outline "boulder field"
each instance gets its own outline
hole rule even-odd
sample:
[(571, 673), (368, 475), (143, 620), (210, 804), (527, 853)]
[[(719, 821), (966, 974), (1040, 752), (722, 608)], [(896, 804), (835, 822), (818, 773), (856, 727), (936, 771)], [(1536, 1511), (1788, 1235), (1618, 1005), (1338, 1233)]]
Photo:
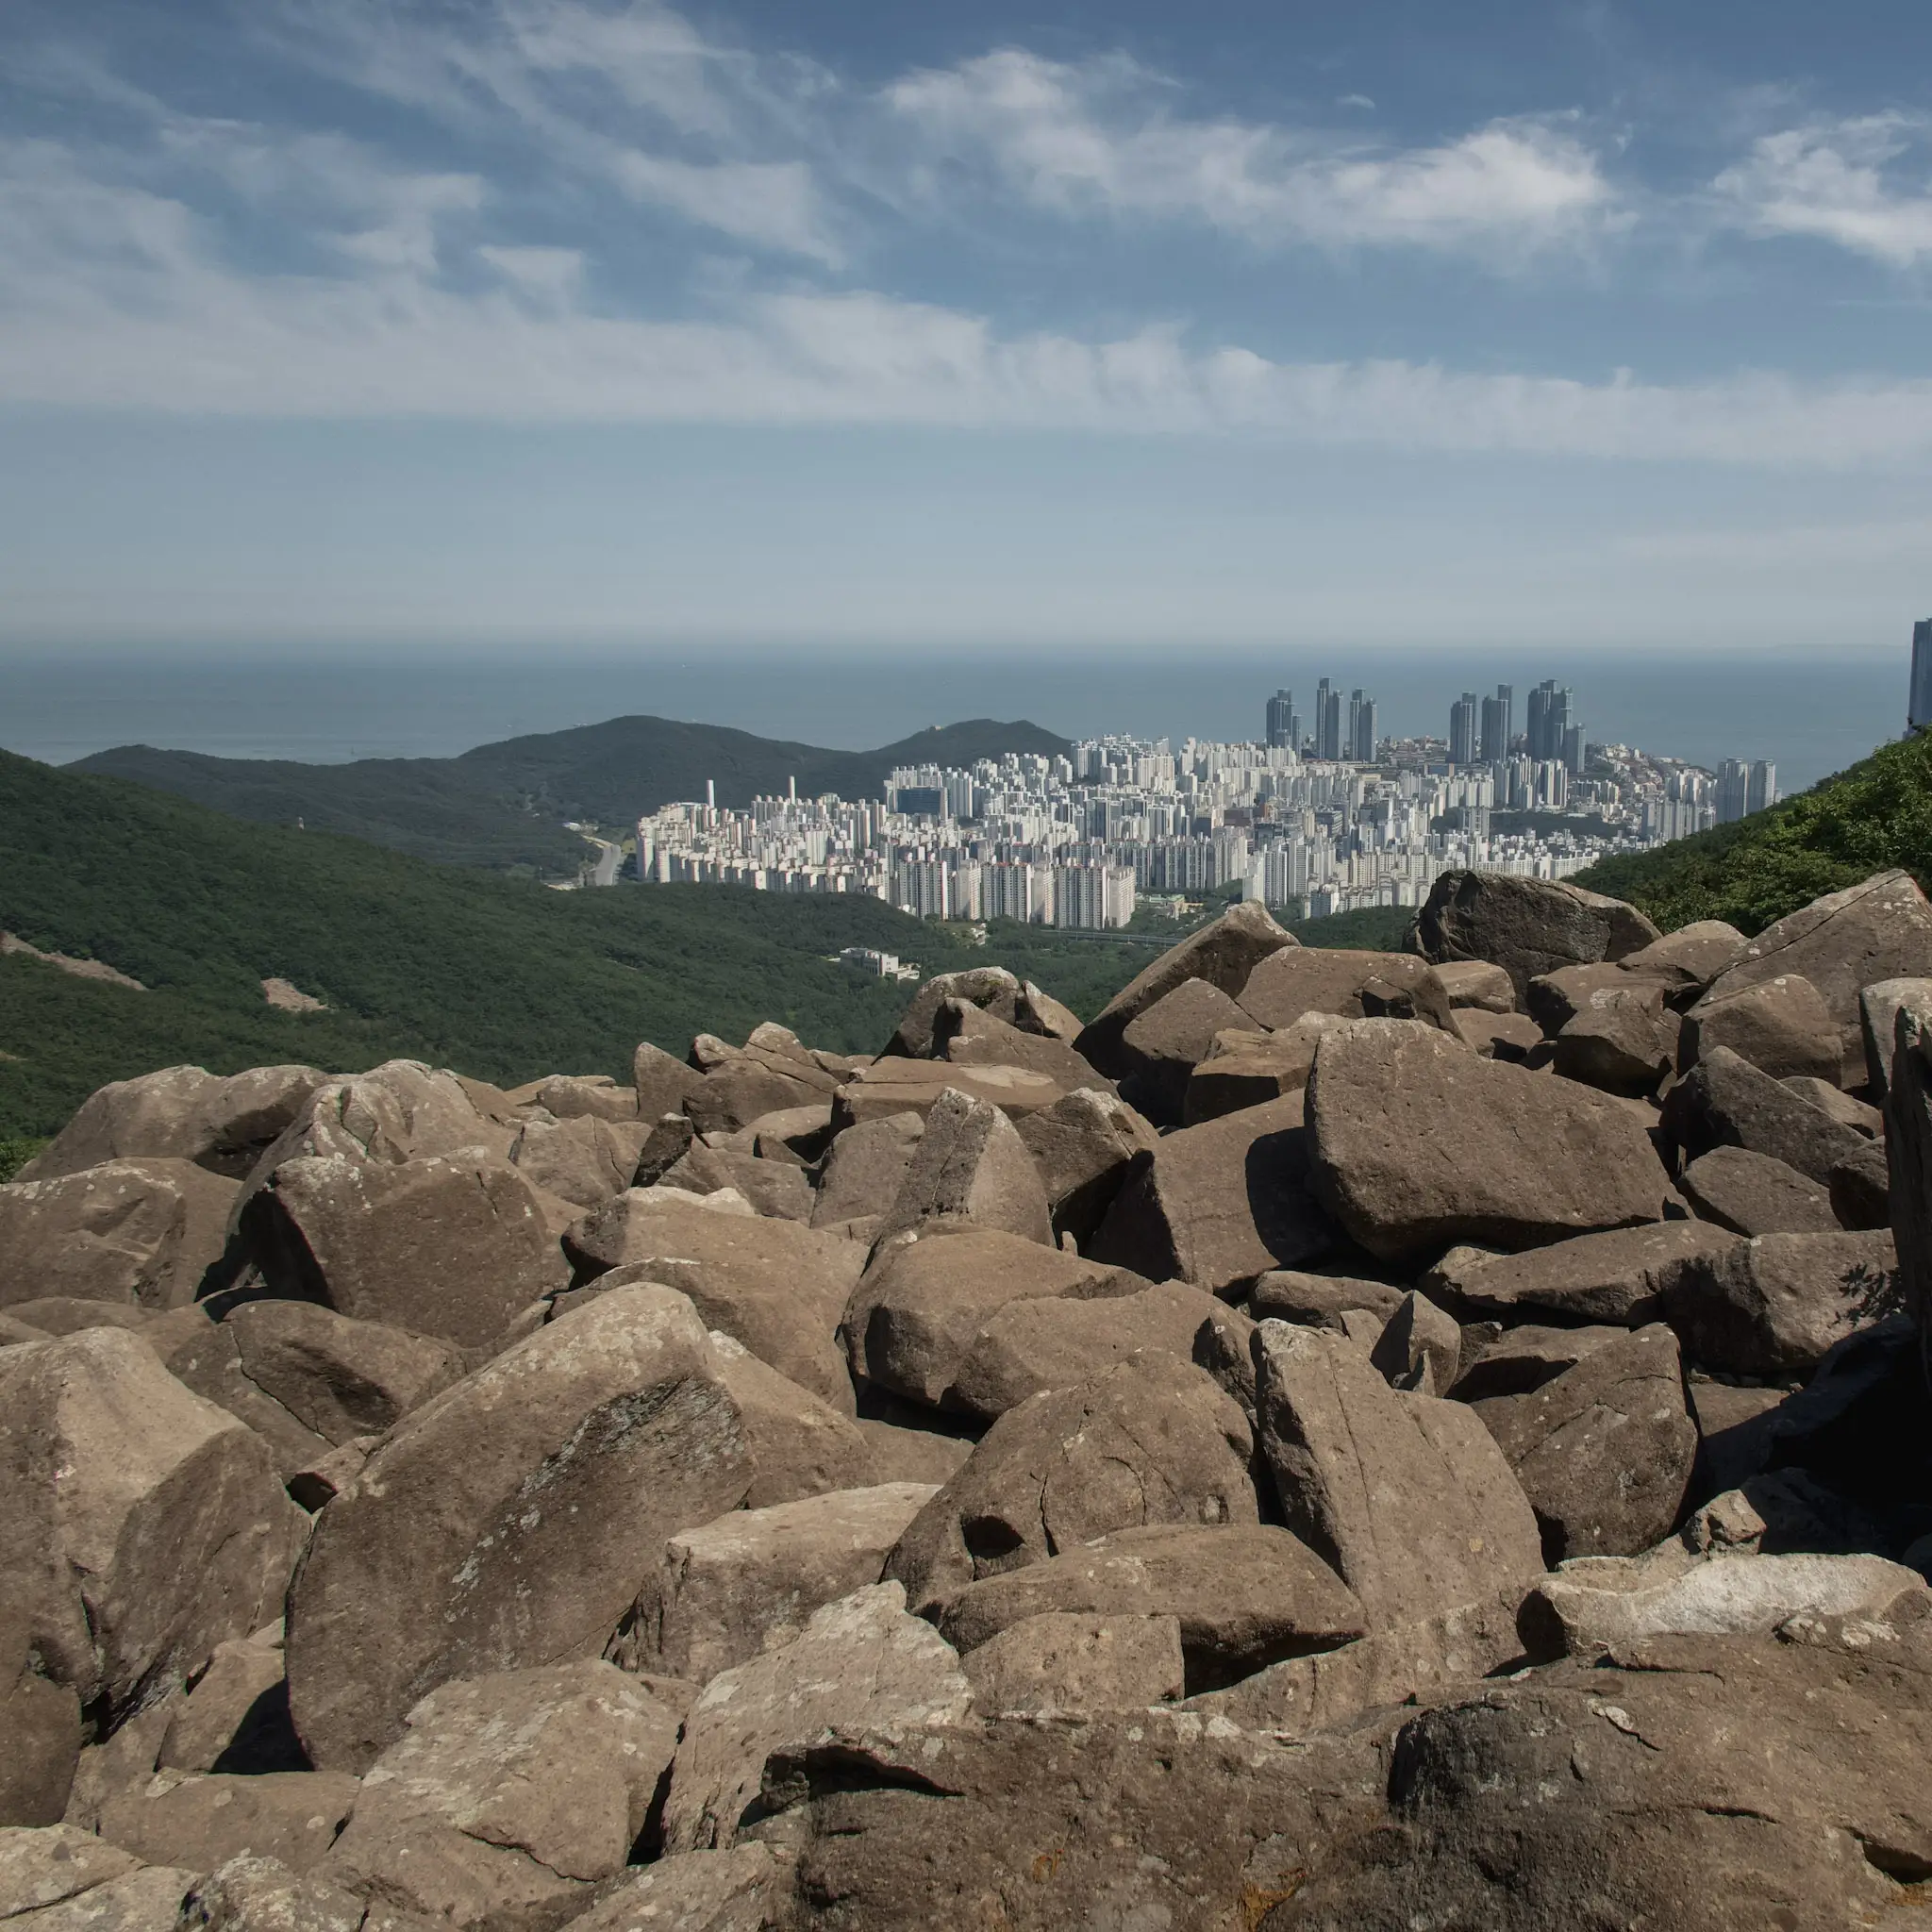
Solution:
[(1902, 873), (1819, 900), (1753, 938), (1713, 922), (1664, 934), (1634, 908), (1558, 882), (1464, 872), (1441, 880), (1401, 953), (1305, 951), (1256, 904), (1233, 908), (1151, 964), (1091, 1022), (997, 967), (922, 986), (876, 1057), (815, 1051), (780, 1025), (638, 1051), (631, 1081), (560, 1072), (509, 1091), (428, 1065), (158, 1072), (101, 1090), (0, 1195), (0, 1916), (13, 1932), (881, 1932), (939, 1926), (1182, 1932), (1932, 1925), (1932, 907)]

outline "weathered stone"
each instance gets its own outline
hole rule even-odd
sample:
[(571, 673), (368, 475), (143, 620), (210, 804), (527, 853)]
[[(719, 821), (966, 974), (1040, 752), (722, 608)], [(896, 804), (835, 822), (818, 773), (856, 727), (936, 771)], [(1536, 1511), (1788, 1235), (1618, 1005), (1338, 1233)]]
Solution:
[(958, 1364), (946, 1395), (947, 1406), (990, 1422), (1039, 1391), (1075, 1385), (1140, 1350), (1160, 1349), (1207, 1368), (1211, 1362), (1204, 1354), (1203, 1330), (1219, 1330), (1223, 1341), (1213, 1358), (1246, 1362), (1252, 1325), (1248, 1318), (1203, 1291), (1171, 1281), (1107, 1298), (1031, 1298), (1009, 1300), (985, 1318)]
[(1514, 1012), (1498, 1014), (1482, 1008), (1454, 1008), (1447, 1032), (1479, 1057), (1521, 1061), (1542, 1042), (1541, 1029), (1528, 1016)]
[(1518, 1591), (1543, 1568), (1535, 1516), (1494, 1441), (1468, 1407), (1433, 1397), (1402, 1394), (1389, 1388), (1363, 1355), (1340, 1336), (1266, 1321), (1257, 1329), (1259, 1441), (1290, 1528), (1330, 1564), (1359, 1598), (1374, 1629), (1397, 1627)]
[(1121, 1069), (1122, 1094), (1153, 1123), (1169, 1125), (1179, 1124), (1191, 1075), (1197, 1065), (1210, 1057), (1215, 1037), (1223, 1029), (1245, 1025), (1248, 1016), (1224, 991), (1204, 979), (1187, 979), (1140, 1012), (1122, 1031), (1113, 1052), (1113, 1063)]
[(1084, 1022), (1068, 1007), (1028, 980), (1023, 984), (1021, 994), (1016, 1002), (1013, 1024), (1022, 1030), (1072, 1044), (1084, 1028)]
[(1680, 1022), (1665, 1006), (1662, 982), (1629, 977), (1625, 986), (1594, 990), (1557, 1034), (1552, 1065), (1559, 1075), (1614, 1093), (1640, 1094), (1651, 1092), (1673, 1065), (1677, 1053)]
[(190, 1304), (224, 1256), (227, 1217), (239, 1190), (236, 1184), (182, 1158), (123, 1158), (72, 1173), (0, 1186), (0, 1307), (57, 1296), (169, 1308)]
[(886, 1558), (915, 1515), (937, 1491), (934, 1484), (894, 1483), (813, 1496), (769, 1508), (736, 1511), (671, 1538), (665, 1548), (655, 1630), (638, 1651), (637, 1665), (702, 1685), (725, 1670), (792, 1641), (818, 1608), (877, 1582)]
[(1371, 1364), (1395, 1388), (1432, 1394), (1446, 1393), (1457, 1378), (1462, 1344), (1461, 1329), (1455, 1319), (1421, 1294), (1411, 1291), (1390, 1312), (1371, 1352)]
[(657, 1046), (645, 1041), (636, 1049), (633, 1063), (633, 1083), (637, 1100), (637, 1114), (642, 1121), (655, 1122), (669, 1114), (683, 1114), (686, 1103), (703, 1093), (703, 1076), (691, 1067)]
[(314, 1763), (362, 1771), (400, 1734), (407, 1712), (428, 1691), (454, 1678), (596, 1656), (657, 1570), (667, 1536), (733, 1507), (746, 1493), (754, 1470), (741, 1414), (724, 1385), (715, 1353), (690, 1301), (667, 1288), (617, 1288), (513, 1346), (406, 1420), (373, 1456), (359, 1478), (324, 1509), (290, 1601), (287, 1647), (291, 1712)]
[(1748, 943), (1743, 934), (1724, 921), (1695, 921), (1624, 957), (1622, 962), (1628, 971), (1665, 979), (1678, 996), (1702, 990), (1737, 959)]
[[(970, 1457), (974, 1444), (974, 1435), (947, 1433), (947, 1422), (963, 1428), (958, 1418), (948, 1419), (910, 1404), (893, 1404), (890, 1416), (862, 1415), (858, 1426), (871, 1453), (875, 1481), (883, 1483), (914, 1483), (938, 1489), (952, 1478)], [(913, 1417), (933, 1426), (918, 1426)]]
[(854, 1397), (837, 1339), (838, 1326), (866, 1257), (858, 1244), (786, 1221), (716, 1211), (677, 1190), (632, 1190), (573, 1228), (564, 1245), (581, 1285), (621, 1269), (625, 1282), (657, 1281), (690, 1296), (707, 1325), (732, 1335), (756, 1356), (842, 1413), (854, 1414)]
[(816, 1197), (807, 1175), (795, 1161), (777, 1161), (759, 1158), (748, 1152), (710, 1147), (700, 1139), (661, 1175), (658, 1185), (702, 1196), (727, 1190), (737, 1190), (761, 1217), (809, 1223)]
[(1890, 1233), (1775, 1234), (1758, 1237), (1686, 1267), (1667, 1294), (1665, 1314), (1690, 1357), (1705, 1368), (1743, 1375), (1767, 1376), (1812, 1369), (1837, 1341), (1889, 1309), (1895, 1293), (1896, 1252)]
[(1470, 871), (1450, 871), (1438, 879), (1417, 919), (1413, 944), (1430, 963), (1474, 959), (1499, 965), (1508, 973), (1520, 998), (1532, 979), (1568, 965), (1621, 960), (1661, 937), (1653, 924), (1632, 907), (1565, 883)]
[[(594, 1118), (608, 1122), (636, 1122), (640, 1117), (639, 1092), (635, 1083), (623, 1084), (607, 1074), (551, 1075), (534, 1084), (533, 1101), (559, 1122), (581, 1118)], [(657, 1108), (649, 1118), (663, 1110)]]
[(1859, 996), (1860, 1031), (1865, 1058), (1867, 1091), (1874, 1105), (1882, 1108), (1887, 1099), (1893, 1056), (1897, 1047), (1896, 1022), (1900, 1008), (1909, 1006), (1932, 1011), (1932, 978), (1905, 977), (1879, 981), (1862, 988)]
[(1127, 1071), (1119, 1047), (1127, 1026), (1150, 1007), (1189, 979), (1198, 979), (1237, 999), (1257, 964), (1271, 954), (1298, 945), (1292, 936), (1277, 924), (1258, 901), (1241, 903), (1157, 958), (1114, 997), (1074, 1043), (1086, 1060), (1115, 1078)]
[[(279, 1648), (250, 1639), (219, 1643), (184, 1699), (171, 1702), (172, 1715), (155, 1761), (157, 1769), (192, 1773), (246, 1773), (302, 1769), (301, 1761), (261, 1762), (258, 1735), (275, 1724), (275, 1707), (279, 1705), (280, 1729), (287, 1730), (287, 1706), (283, 1655)], [(247, 1760), (231, 1761), (231, 1753)]]
[(1895, 1050), (1885, 1105), (1891, 1220), (1897, 1246), (1900, 1285), (1905, 1309), (1918, 1326), (1923, 1348), (1932, 1329), (1932, 993), (1922, 1001), (1917, 995), (1903, 997), (1895, 1018)]
[(1687, 1522), (1677, 1535), (1680, 1545), (1695, 1555), (1872, 1554), (1890, 1541), (1887, 1524), (1802, 1470), (1786, 1469), (1752, 1474), (1739, 1487), (1715, 1497)]
[(810, 1222), (815, 1228), (829, 1229), (861, 1219), (883, 1220), (896, 1199), (925, 1123), (919, 1113), (908, 1112), (867, 1121), (847, 1128), (833, 1140), (820, 1176)]
[(1827, 1190), (1783, 1162), (1736, 1147), (1722, 1146), (1688, 1164), (1679, 1178), (1679, 1190), (1697, 1216), (1742, 1235), (1837, 1232), (1840, 1226)]
[(1432, 1276), (1432, 1290), (1466, 1317), (1495, 1315), (1510, 1320), (1534, 1319), (1541, 1312), (1576, 1322), (1618, 1324), (1635, 1327), (1660, 1319), (1673, 1283), (1687, 1265), (1727, 1251), (1737, 1243), (1730, 1232), (1692, 1221), (1676, 1221), (1575, 1238), (1515, 1256), (1446, 1256)]
[(125, 1852), (71, 1825), (58, 1824), (42, 1829), (0, 1828), (0, 1917), (17, 1932), (173, 1932), (180, 1902), (194, 1874), (177, 1868), (142, 1866)]
[(1536, 1020), (1546, 1035), (1553, 1038), (1573, 1021), (1589, 1012), (1598, 996), (1644, 991), (1660, 998), (1668, 982), (1636, 975), (1621, 964), (1598, 962), (1563, 967), (1536, 978), (1527, 987), (1524, 1003), (1529, 1016)]
[(1412, 989), (1431, 969), (1415, 955), (1332, 948), (1296, 947), (1274, 953), (1258, 961), (1239, 991), (1239, 1005), (1251, 1019), (1271, 1031), (1288, 1027), (1307, 1013), (1319, 1012), (1356, 1020), (1363, 1016), (1361, 990), (1368, 981), (1378, 979), (1403, 991)]
[(1632, 1332), (1616, 1331), (1570, 1368), (1528, 1392), (1490, 1397), (1474, 1405), (1523, 1486), (1541, 1527), (1545, 1557), (1552, 1563), (1578, 1556), (1630, 1556), (1658, 1541), (1675, 1524), (1689, 1489), (1700, 1439), (1687, 1407), (1676, 1338), (1665, 1324), (1654, 1324)]
[(0, 1826), (49, 1826), (60, 1822), (68, 1803), (83, 1742), (80, 1700), (74, 1688), (49, 1679), (34, 1645), (32, 1624), (12, 1601), (15, 1591), (8, 1581), (0, 1581)]
[(852, 1124), (910, 1111), (925, 1117), (947, 1091), (958, 1091), (997, 1108), (1015, 1121), (1066, 1099), (1066, 1090), (1047, 1076), (1020, 1067), (958, 1066), (928, 1060), (884, 1058), (858, 1071), (839, 1091), (834, 1103), (834, 1131), (841, 1134)]
[(1859, 1150), (1864, 1138), (1728, 1048), (1715, 1047), (1665, 1097), (1660, 1131), (1690, 1161), (1721, 1145), (1733, 1145), (1778, 1159), (1816, 1181), (1827, 1182), (1832, 1168)]
[(933, 1032), (934, 1057), (956, 1066), (1014, 1066), (1041, 1074), (1068, 1091), (1109, 1088), (1111, 1083), (1089, 1066), (1073, 1046), (1060, 1040), (1024, 1030), (966, 1001), (950, 999), (942, 1003), (935, 1015)]
[(1271, 1035), (1229, 1029), (1216, 1036), (1213, 1057), (1197, 1065), (1190, 1078), (1183, 1107), (1183, 1124), (1192, 1126), (1243, 1109), (1302, 1093), (1319, 1043), (1324, 1035), (1348, 1023), (1332, 1014), (1307, 1014)]
[(1120, 1531), (1012, 1573), (973, 1583), (951, 1599), (939, 1622), (941, 1634), (964, 1655), (1024, 1620), (1051, 1613), (1171, 1615), (1178, 1619), (1190, 1693), (1224, 1684), (1288, 1657), (1337, 1647), (1365, 1634), (1363, 1608), (1327, 1565), (1286, 1530), (1258, 1524), (1217, 1527), (1158, 1526)]
[(1016, 1122), (1022, 1140), (1035, 1162), (1046, 1192), (1054, 1232), (1085, 1244), (1098, 1227), (1126, 1176), (1135, 1156), (1152, 1153), (1160, 1143), (1154, 1126), (1126, 1103), (1110, 1094), (1085, 1088), (1069, 1094), (1050, 1108), (1026, 1115)]
[(966, 1716), (972, 1695), (954, 1651), (929, 1625), (905, 1612), (905, 1592), (893, 1582), (862, 1590), (818, 1610), (791, 1644), (712, 1678), (692, 1707), (675, 1761), (663, 1819), (667, 1850), (730, 1849), (743, 1826), (752, 1822), (767, 1761), (775, 1752), (812, 1744), (828, 1726), (860, 1732), (875, 1728), (918, 1734), (958, 1724)]
[(1865, 1231), (1888, 1227), (1891, 1223), (1890, 1155), (1883, 1141), (1871, 1142), (1832, 1168), (1827, 1184), (1827, 1196), (1839, 1224), (1847, 1229)]
[(789, 1048), (781, 1042), (733, 1048), (712, 1036), (702, 1035), (693, 1042), (692, 1058), (706, 1067), (698, 1091), (685, 1097), (681, 1107), (701, 1133), (738, 1129), (771, 1112), (814, 1103), (835, 1091), (840, 1083), (813, 1061), (792, 1041)]
[(1474, 960), (1445, 960), (1427, 967), (1425, 977), (1451, 1011), (1484, 1011), (1500, 1017), (1518, 1013), (1517, 991), (1506, 970), (1490, 962)]
[(1716, 1045), (1727, 1046), (1762, 1071), (1781, 1079), (1797, 1074), (1837, 1083), (1844, 1059), (1843, 1030), (1810, 980), (1793, 973), (1781, 974), (1726, 991), (1713, 990), (1690, 1009), (1683, 1021), (1680, 1061), (1688, 1068)]
[(441, 1924), (471, 1924), (498, 1912), (562, 1900), (624, 1869), (675, 1747), (681, 1708), (606, 1662), (586, 1661), (491, 1674), (444, 1684), (409, 1710), (406, 1730), (366, 1774), (349, 1824), (325, 1862), (323, 1875), (344, 1888)]
[(1811, 1076), (1787, 1076), (1780, 1082), (1790, 1091), (1868, 1140), (1881, 1140), (1884, 1135), (1884, 1117), (1880, 1108), (1846, 1092), (1832, 1082)]
[(1576, 1086), (1473, 1056), (1433, 1029), (1414, 1023), (1365, 1020), (1323, 1041), (1306, 1094), (1313, 1191), (1350, 1235), (1371, 1253), (1391, 1260), (1465, 1240), (1521, 1249), (1591, 1232), (1662, 1220), (1667, 1180), (1643, 1127), (1620, 1106)]
[(254, 1776), (158, 1774), (142, 1790), (115, 1798), (104, 1807), (100, 1824), (101, 1837), (152, 1864), (174, 1862), (191, 1871), (208, 1872), (243, 1855), (274, 1858), (299, 1874), (322, 1860), (358, 1799), (357, 1779), (332, 1773), (293, 1772)]
[(1687, 1389), (1701, 1438), (1695, 1493), (1710, 1495), (1736, 1489), (1767, 1468), (1773, 1435), (1787, 1391), (1780, 1387), (1737, 1386), (1694, 1374), (1687, 1378)]
[(753, 1840), (724, 1851), (674, 1855), (636, 1871), (591, 1907), (572, 1917), (573, 1932), (765, 1932), (781, 1919), (792, 1882), (792, 1861), (766, 1845)]
[(1422, 973), (1406, 974), (1399, 984), (1377, 974), (1363, 983), (1358, 996), (1363, 1017), (1422, 1021), (1446, 1032), (1452, 1032), (1450, 1008), (1425, 968)]
[(566, 1120), (526, 1119), (510, 1152), (511, 1162), (534, 1185), (583, 1208), (594, 1208), (630, 1186), (650, 1129), (639, 1121), (617, 1123), (596, 1115), (587, 1114)]
[(919, 1059), (932, 1057), (935, 1051), (934, 1024), (941, 1007), (951, 1000), (968, 1004), (1009, 1024), (1014, 1020), (1023, 991), (1021, 982), (1007, 968), (984, 967), (933, 976), (921, 985), (879, 1057)]
[(180, 1904), (179, 1932), (359, 1932), (365, 1914), (364, 1901), (310, 1873), (298, 1874), (277, 1859), (244, 1854), (229, 1860), (193, 1884)]
[(1205, 1372), (1157, 1352), (1136, 1357), (1080, 1385), (1034, 1396), (995, 1422), (964, 1467), (921, 1510), (891, 1555), (885, 1574), (905, 1583), (908, 1600), (919, 1614), (933, 1614), (970, 1582), (1024, 1567), (1117, 1530), (1164, 1524), (1213, 1526), (1257, 1522), (1258, 1510), (1249, 1471), (1253, 1435), (1239, 1407)]
[(20, 1171), (17, 1180), (45, 1180), (108, 1162), (131, 1158), (184, 1160), (234, 1180), (245, 1176), (260, 1154), (285, 1131), (326, 1076), (308, 1066), (283, 1065), (255, 1069), (225, 1078), (193, 1066), (178, 1066), (102, 1087), (90, 1096), (52, 1142)]
[(941, 1095), (927, 1114), (924, 1132), (914, 1150), (899, 1191), (878, 1229), (879, 1241), (935, 1224), (961, 1224), (1009, 1232), (1050, 1246), (1054, 1241), (1045, 1191), (1038, 1169), (1013, 1124), (998, 1108), (963, 1091), (952, 1091)]
[(1131, 1294), (1144, 1283), (1120, 1270), (996, 1229), (960, 1229), (886, 1248), (849, 1298), (841, 1325), (852, 1376), (931, 1407), (958, 1407), (952, 1394), (954, 1383), (984, 1324), (1008, 1303), (1057, 1297), (1118, 1297)]
[(696, 1139), (695, 1129), (688, 1117), (681, 1114), (663, 1115), (650, 1125), (639, 1152), (638, 1161), (628, 1183), (630, 1187), (645, 1189), (656, 1186), (666, 1173), (683, 1158)]
[(390, 1162), (331, 1156), (284, 1158), (242, 1208), (242, 1237), (274, 1294), (314, 1302), (353, 1319), (384, 1323), (472, 1348), (491, 1345), (521, 1308), (563, 1286), (567, 1274), (540, 1198), (527, 1180), (505, 1162), (462, 1163), (437, 1156)]
[(1008, 1712), (1072, 1713), (1135, 1709), (1178, 1701), (1185, 1693), (1185, 1668), (1178, 1618), (1141, 1612), (1136, 1608), (1113, 1615), (1054, 1611), (1029, 1616), (1008, 1625), (961, 1658), (977, 1711), (990, 1714)]
[(162, 1695), (225, 1639), (243, 1636), (268, 1620), (286, 1587), (303, 1521), (281, 1489), (265, 1445), (224, 1410), (186, 1391), (135, 1336), (110, 1328), (0, 1353), (0, 1583), (44, 1674), (113, 1719)]
[(1308, 1147), (1299, 1095), (1258, 1107), (1170, 1135), (1127, 1178), (1089, 1246), (1091, 1257), (1129, 1268), (1152, 1280), (1177, 1278), (1229, 1298), (1270, 1269), (1297, 1267), (1329, 1253), (1337, 1243), (1337, 1231), (1309, 1191)]
[(742, 1132), (752, 1138), (752, 1152), (762, 1159), (782, 1161), (803, 1168), (822, 1160), (831, 1142), (832, 1107), (829, 1100), (774, 1112), (750, 1124)]

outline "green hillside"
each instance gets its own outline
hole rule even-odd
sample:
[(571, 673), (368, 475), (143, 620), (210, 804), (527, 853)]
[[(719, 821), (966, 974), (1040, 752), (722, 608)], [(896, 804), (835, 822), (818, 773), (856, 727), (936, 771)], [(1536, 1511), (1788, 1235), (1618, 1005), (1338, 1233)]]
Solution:
[(704, 798), (707, 781), (715, 782), (719, 803), (741, 807), (796, 782), (801, 797), (830, 791), (848, 798), (879, 797), (885, 774), (896, 765), (932, 762), (960, 766), (1008, 751), (1057, 755), (1067, 742), (1026, 722), (971, 721), (935, 729), (873, 751), (846, 752), (764, 739), (722, 727), (639, 716), (481, 746), (454, 758), (378, 759), (334, 765), (222, 758), (140, 745), (111, 748), (68, 769), (132, 780), (256, 823), (337, 832), (439, 861), (568, 875), (591, 854), (584, 841), (562, 828), (566, 820), (622, 825), (669, 801)]
[(1699, 919), (1722, 919), (1753, 935), (1814, 897), (1852, 885), (1882, 870), (1904, 867), (1924, 888), (1932, 887), (1932, 738), (1919, 737), (1890, 744), (1812, 790), (1744, 820), (1644, 853), (1610, 858), (1575, 876), (1574, 884), (1629, 900), (1667, 930)]

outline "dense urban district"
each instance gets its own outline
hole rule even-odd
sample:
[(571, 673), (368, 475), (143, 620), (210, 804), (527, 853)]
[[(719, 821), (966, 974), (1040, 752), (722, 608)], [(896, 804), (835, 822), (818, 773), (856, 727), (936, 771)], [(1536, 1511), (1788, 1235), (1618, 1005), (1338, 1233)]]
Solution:
[[(761, 796), (742, 810), (692, 801), (669, 804), (637, 821), (636, 876), (647, 883), (727, 883), (774, 891), (865, 894), (925, 919), (998, 919), (1090, 930), (1128, 925), (1143, 898), (1240, 897), (1316, 919), (1374, 907), (1420, 907), (1443, 873), (1469, 868), (1557, 880), (1602, 860), (1739, 820), (1777, 801), (1775, 766), (1729, 758), (1717, 773), (1624, 745), (1590, 743), (1570, 690), (1548, 680), (1528, 693), (1524, 729), (1517, 730), (1513, 688), (1456, 701), (1445, 738), (1382, 738), (1374, 697), (1321, 682), (1307, 724), (1289, 690), (1269, 698), (1260, 742), (1106, 737), (1076, 741), (1066, 756), (1008, 754), (958, 768), (904, 765), (889, 774), (882, 800)], [(608, 847), (599, 883), (617, 877), (616, 849)]]

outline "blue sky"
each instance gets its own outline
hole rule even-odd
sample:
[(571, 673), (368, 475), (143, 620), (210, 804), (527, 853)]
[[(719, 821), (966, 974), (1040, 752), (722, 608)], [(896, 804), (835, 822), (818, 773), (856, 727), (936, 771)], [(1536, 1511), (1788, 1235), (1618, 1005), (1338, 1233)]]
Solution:
[(1932, 10), (1921, 6), (1237, 4), (669, 6), (557, 0), (9, 0), (0, 41), (0, 644), (310, 646), (329, 642), (1148, 647), (1306, 645), (1894, 648), (1932, 600)]

